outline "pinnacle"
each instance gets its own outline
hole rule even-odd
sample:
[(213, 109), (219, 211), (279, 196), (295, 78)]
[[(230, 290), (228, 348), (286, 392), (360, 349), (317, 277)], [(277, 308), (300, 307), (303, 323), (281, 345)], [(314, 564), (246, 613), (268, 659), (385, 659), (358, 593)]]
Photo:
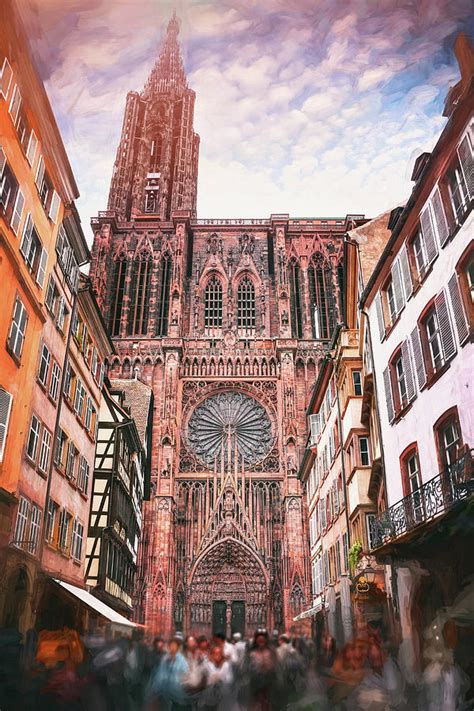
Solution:
[(167, 29), (167, 34), (168, 36), (172, 36), (176, 38), (179, 33), (179, 22), (176, 13), (175, 9), (172, 16), (169, 21)]
[(144, 91), (145, 95), (149, 95), (158, 92), (166, 91), (173, 87), (178, 88), (184, 88), (187, 84), (179, 46), (177, 39), (179, 32), (179, 22), (175, 10), (168, 23), (166, 35), (158, 58), (153, 68), (145, 87)]

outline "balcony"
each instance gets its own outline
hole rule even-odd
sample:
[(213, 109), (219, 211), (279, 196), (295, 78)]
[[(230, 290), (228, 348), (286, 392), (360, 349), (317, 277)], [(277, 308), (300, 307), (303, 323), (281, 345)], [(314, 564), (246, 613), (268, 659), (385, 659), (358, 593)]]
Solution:
[(376, 550), (389, 543), (396, 542), (401, 538), (440, 515), (448, 512), (461, 502), (474, 494), (474, 481), (472, 461), (473, 450), (467, 450), (452, 466), (429, 481), (375, 518), (371, 532), (372, 550)]

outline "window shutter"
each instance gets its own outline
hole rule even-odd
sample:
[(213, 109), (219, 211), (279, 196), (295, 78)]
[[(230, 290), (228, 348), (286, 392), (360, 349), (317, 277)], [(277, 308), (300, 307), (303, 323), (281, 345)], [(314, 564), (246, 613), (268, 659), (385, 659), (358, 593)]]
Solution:
[(377, 292), (375, 299), (375, 305), (377, 317), (379, 332), (379, 336), (381, 341), (385, 338), (385, 323), (384, 319), (382, 301), (380, 292)]
[(44, 284), (48, 255), (47, 251), (43, 248), (41, 254), (36, 281), (41, 288), (43, 288)]
[(383, 373), (383, 377), (384, 383), (387, 408), (389, 423), (393, 422), (395, 416), (393, 402), (391, 386), (390, 373), (389, 368), (386, 368)]
[(420, 390), (423, 388), (427, 381), (426, 372), (420, 335), (419, 332), (418, 327), (415, 327), (411, 334), (410, 338), (412, 346), (412, 349), (417, 378), (418, 386)]
[(12, 395), (2, 388), (0, 388), (0, 463), (3, 459), (5, 447), (12, 402), (13, 398)]
[(447, 303), (446, 300), (445, 290), (444, 289), (435, 297), (435, 306), (440, 332), (443, 349), (444, 357), (446, 361), (452, 358), (456, 352), (456, 346), (451, 326)]
[(20, 251), (25, 258), (29, 254), (31, 244), (33, 227), (33, 221), (30, 213), (28, 213), (26, 221), (24, 226), (21, 244), (20, 245)]
[(11, 226), (14, 233), (18, 236), (18, 232), (25, 202), (24, 196), (21, 190), (18, 190), (17, 193), (15, 203), (12, 214), (11, 222)]
[(0, 179), (2, 178), (6, 163), (6, 157), (3, 149), (1, 145), (0, 146)]
[(470, 143), (469, 137), (466, 133), (458, 148), (458, 154), (461, 167), (463, 172), (469, 195), (471, 199), (474, 197), (474, 158)]
[(60, 203), (60, 199), (58, 194), (53, 190), (51, 202), (49, 210), (49, 216), (54, 223), (56, 223), (58, 216)]
[(407, 250), (406, 245), (404, 245), (401, 250), (399, 256), (399, 260), (401, 272), (402, 279), (404, 288), (406, 301), (411, 296), (413, 289), (412, 281), (411, 272)]
[(429, 203), (422, 212), (420, 216), (420, 223), (426, 250), (428, 264), (431, 264), (434, 260), (438, 253), (438, 247), (436, 242), (430, 210)]
[(404, 306), (404, 301), (401, 278), (400, 266), (399, 259), (396, 259), (392, 267), (391, 272), (394, 290), (394, 294), (395, 298), (397, 313), (400, 313)]
[(441, 245), (443, 247), (449, 237), (449, 229), (441, 196), (439, 189), (438, 187), (432, 196), (431, 201), (439, 239)]
[(35, 181), (35, 183), (39, 191), (41, 188), (45, 170), (45, 166), (43, 157), (44, 156), (40, 155)]
[(31, 166), (33, 165), (36, 153), (38, 142), (37, 138), (33, 130), (32, 130), (30, 134), (26, 155), (27, 159)]
[(414, 399), (416, 395), (416, 391), (413, 371), (410, 351), (408, 338), (402, 342), (401, 348), (402, 356), (403, 367), (407, 392), (408, 401), (410, 402)]
[(452, 309), (457, 332), (460, 345), (469, 337), (469, 326), (464, 308), (458, 281), (457, 275), (455, 272), (449, 280), (448, 285), (450, 296)]
[(13, 75), (13, 72), (9, 63), (5, 56), (3, 63), (2, 69), (0, 75), (0, 92), (3, 96), (5, 100), (7, 97)]

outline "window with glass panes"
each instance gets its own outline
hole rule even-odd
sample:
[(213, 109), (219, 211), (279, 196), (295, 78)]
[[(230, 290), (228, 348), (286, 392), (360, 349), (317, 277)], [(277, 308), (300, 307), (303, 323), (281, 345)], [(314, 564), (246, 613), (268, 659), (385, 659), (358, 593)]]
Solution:
[(447, 467), (453, 465), (459, 457), (459, 453), (461, 442), (459, 422), (453, 417), (443, 423), (439, 429), (439, 435), (440, 453), (443, 461)]
[(33, 415), (31, 420), (27, 443), (26, 453), (31, 460), (35, 461), (37, 453), (40, 434), (41, 428), (41, 424), (39, 419), (34, 415)]
[(406, 380), (404, 369), (402, 355), (395, 361), (395, 374), (397, 383), (398, 391), (400, 402), (400, 406), (403, 407), (408, 403), (407, 395), (407, 391)]
[(76, 560), (81, 560), (83, 541), (83, 526), (76, 518), (73, 523), (71, 545), (71, 551), (72, 557)]
[(360, 461), (362, 466), (370, 466), (369, 441), (367, 437), (359, 437), (359, 443)]
[(27, 547), (28, 553), (34, 554), (36, 551), (39, 536), (41, 516), (41, 511), (39, 507), (33, 504), (31, 507), (30, 523), (29, 534), (29, 541)]
[(27, 543), (27, 536), (28, 520), (30, 509), (30, 502), (21, 495), (19, 499), (18, 509), (13, 539), (13, 544), (21, 547)]
[(73, 479), (75, 472), (75, 466), (77, 454), (77, 450), (73, 442), (71, 440), (68, 445), (67, 455), (66, 468), (65, 472), (67, 477)]
[(425, 324), (427, 340), (433, 369), (435, 371), (441, 367), (444, 362), (438, 319), (435, 309), (433, 309), (426, 319)]
[(58, 536), (58, 547), (64, 551), (67, 549), (69, 542), (69, 532), (72, 516), (66, 509), (62, 509), (59, 517)]
[(18, 359), (22, 356), (21, 355), (25, 338), (28, 319), (27, 312), (20, 298), (18, 296), (15, 302), (10, 330), (7, 342), (7, 345), (11, 353)]
[(53, 362), (49, 392), (50, 397), (55, 401), (56, 401), (58, 394), (60, 382), (61, 373), (61, 369), (59, 365), (55, 362)]
[(418, 230), (412, 242), (412, 248), (418, 274), (420, 280), (423, 276), (428, 262), (423, 237), (421, 230)]
[(255, 291), (254, 286), (250, 278), (246, 276), (239, 283), (237, 294), (237, 322), (238, 328), (247, 331), (253, 331), (255, 328), (256, 319), (255, 302)]
[(220, 282), (216, 276), (212, 276), (206, 287), (205, 294), (205, 305), (204, 322), (205, 328), (209, 330), (220, 329), (222, 325), (222, 305), (223, 301), (222, 286)]
[(38, 379), (41, 384), (45, 386), (47, 385), (49, 370), (51, 359), (51, 355), (47, 347), (44, 343), (41, 350), (40, 364), (38, 374)]
[(38, 463), (38, 467), (42, 472), (46, 473), (48, 468), (50, 454), (51, 448), (51, 443), (52, 437), (50, 432), (43, 426), (41, 439), (41, 443)]
[(46, 526), (45, 535), (46, 539), (49, 543), (53, 542), (55, 530), (57, 515), (59, 507), (53, 500), (49, 499), (47, 508), (46, 519)]
[(362, 388), (361, 371), (356, 370), (352, 370), (352, 374), (354, 393), (357, 397), (362, 395)]

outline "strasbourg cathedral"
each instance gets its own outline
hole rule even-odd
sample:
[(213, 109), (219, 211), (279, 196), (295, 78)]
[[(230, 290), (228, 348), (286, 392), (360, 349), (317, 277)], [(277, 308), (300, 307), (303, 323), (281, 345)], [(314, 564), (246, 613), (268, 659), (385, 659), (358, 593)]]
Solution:
[(114, 340), (116, 354), (108, 365), (110, 378), (137, 377), (152, 388), (154, 395), (151, 497), (145, 505), (137, 613), (154, 633), (183, 629), (200, 633), (241, 631), (248, 637), (259, 627), (289, 629), (294, 617), (311, 603), (308, 534), (301, 486), (297, 476), (300, 453), (307, 439), (306, 412), (319, 364), (341, 312), (343, 234), (362, 220), (362, 215), (350, 215), (343, 219), (293, 219), (283, 213), (260, 219), (198, 219), (196, 213), (199, 137), (193, 130), (195, 93), (188, 87), (177, 39), (180, 25), (172, 17), (160, 55), (141, 93), (129, 91), (109, 195), (108, 209), (91, 220), (94, 232), (91, 275), (99, 303)]

